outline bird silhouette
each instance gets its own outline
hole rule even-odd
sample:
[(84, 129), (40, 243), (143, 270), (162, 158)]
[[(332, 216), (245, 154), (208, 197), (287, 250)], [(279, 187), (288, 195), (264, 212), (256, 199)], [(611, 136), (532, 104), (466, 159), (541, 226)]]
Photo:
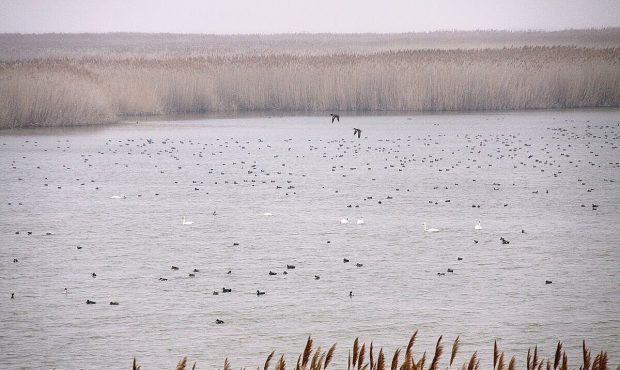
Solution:
[(330, 115), (332, 118), (332, 122), (333, 124), (335, 119), (336, 120), (339, 122), (339, 115), (335, 114), (330, 114)]
[(357, 135), (359, 139), (361, 136), (361, 129), (355, 128), (354, 129), (354, 136)]

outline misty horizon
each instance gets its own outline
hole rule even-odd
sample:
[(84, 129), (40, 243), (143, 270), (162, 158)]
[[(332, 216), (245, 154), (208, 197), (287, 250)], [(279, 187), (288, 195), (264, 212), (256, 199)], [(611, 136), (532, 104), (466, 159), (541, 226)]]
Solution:
[(395, 35), (430, 34), (453, 33), (537, 33), (558, 33), (570, 31), (595, 31), (620, 29), (620, 26), (602, 26), (600, 27), (570, 28), (555, 29), (551, 30), (545, 29), (450, 29), (441, 29), (425, 31), (381, 32), (307, 32), (303, 31), (254, 33), (220, 33), (198, 32), (160, 32), (154, 31), (150, 32), (132, 31), (114, 31), (92, 32), (0, 32), (0, 34), (7, 35), (102, 35), (117, 34), (121, 35), (125, 34), (148, 35), (186, 35), (209, 36), (267, 36), (290, 35)]
[(15, 2), (0, 0), (0, 33), (42, 34), (47, 33), (158, 33), (235, 35), (258, 34), (377, 33), (381, 34), (487, 30), (525, 31), (530, 30), (550, 31), (615, 27), (620, 26), (620, 3), (609, 0), (575, 0), (565, 1), (551, 0), (540, 2), (535, 0), (492, 2), (481, 0), (465, 1), (443, 0), (430, 3), (393, 0), (386, 2), (345, 0), (334, 2), (323, 0), (308, 2), (289, 2), (278, 0), (267, 0), (258, 3), (246, 0), (236, 0), (219, 3), (185, 0), (173, 3), (138, 0), (127, 2), (120, 1), (30, 0)]

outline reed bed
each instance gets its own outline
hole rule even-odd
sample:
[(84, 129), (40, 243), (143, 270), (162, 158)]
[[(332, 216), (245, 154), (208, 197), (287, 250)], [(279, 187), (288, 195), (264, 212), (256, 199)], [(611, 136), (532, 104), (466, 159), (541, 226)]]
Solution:
[(399, 50), (370, 53), (335, 53), (327, 55), (306, 55), (284, 54), (221, 55), (190, 58), (152, 59), (139, 57), (112, 59), (99, 57), (49, 58), (0, 62), (0, 127), (45, 126), (106, 123), (121, 120), (123, 115), (149, 115), (248, 111), (291, 111), (314, 112), (339, 111), (454, 111), (602, 107), (618, 107), (620, 103), (620, 48), (590, 48), (567, 46), (542, 46), (497, 49)]
[[(443, 356), (445, 345), (443, 341), (443, 336), (439, 336), (433, 351), (429, 352), (424, 351), (421, 355), (414, 355), (414, 348), (418, 332), (416, 331), (410, 338), (403, 352), (400, 347), (391, 355), (381, 347), (377, 353), (372, 341), (368, 347), (366, 343), (360, 343), (359, 338), (355, 339), (347, 357), (347, 370), (435, 370), (444, 369), (449, 370), (453, 368), (463, 370), (480, 370), (480, 361), (477, 351), (470, 355), (459, 356), (460, 344), (460, 338), (456, 337), (449, 345), (451, 349), (449, 358)], [(514, 370), (518, 369), (531, 370), (567, 370), (571, 369), (588, 370), (603, 370), (614, 369), (609, 363), (608, 353), (604, 351), (600, 351), (593, 356), (584, 339), (582, 343), (582, 363), (569, 364), (568, 357), (563, 347), (562, 342), (558, 342), (555, 352), (550, 357), (545, 357), (538, 351), (538, 347), (529, 348), (524, 362), (519, 363), (515, 356), (510, 357), (499, 348), (497, 341), (494, 342), (493, 353), (493, 370)], [(334, 358), (336, 350), (336, 344), (332, 345), (326, 352), (321, 347), (313, 348), (313, 338), (308, 337), (304, 350), (298, 357), (294, 366), (288, 366), (292, 370), (326, 370)], [(257, 366), (257, 370), (263, 369), (286, 370), (287, 363), (283, 354), (279, 358), (275, 355), (275, 365), (270, 367), (274, 360), (275, 350), (269, 354), (263, 366)], [(179, 361), (176, 370), (185, 370), (188, 365), (186, 357)], [(231, 362), (226, 357), (222, 370), (232, 370)], [(133, 363), (133, 370), (141, 370), (135, 357)], [(198, 365), (194, 362), (192, 370), (196, 369)], [(615, 369), (620, 370), (620, 363)]]
[(330, 55), (342, 52), (349, 54), (363, 54), (399, 50), (436, 50), (506, 48), (533, 46), (572, 46), (592, 48), (620, 47), (620, 26), (610, 28), (552, 31), (510, 31), (488, 30), (466, 31), (443, 31), (393, 34), (360, 33), (352, 34), (314, 34), (304, 33), (261, 35), (164, 34), (125, 33), (85, 34), (0, 34), (0, 60), (7, 61), (53, 58), (79, 58), (86, 57), (108, 59), (125, 59), (137, 56), (153, 60), (217, 56), (289, 54), (298, 55)]

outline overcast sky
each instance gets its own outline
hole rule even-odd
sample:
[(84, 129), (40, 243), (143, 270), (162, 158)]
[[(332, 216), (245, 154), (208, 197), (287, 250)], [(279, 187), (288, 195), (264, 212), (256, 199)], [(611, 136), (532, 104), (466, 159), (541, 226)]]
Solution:
[(442, 30), (502, 29), (515, 30), (540, 29), (544, 30), (620, 26), (620, 0), (389, 0), (179, 0), (173, 1), (151, 0), (0, 0), (0, 32), (40, 33), (53, 32), (155, 32), (236, 34), (242, 33), (343, 32), (411, 32)]

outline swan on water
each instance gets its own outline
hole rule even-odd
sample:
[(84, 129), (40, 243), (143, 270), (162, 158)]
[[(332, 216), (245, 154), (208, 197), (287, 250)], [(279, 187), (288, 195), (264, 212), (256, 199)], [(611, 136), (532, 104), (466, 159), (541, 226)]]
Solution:
[(357, 224), (364, 224), (365, 222), (363, 217), (362, 217), (358, 219), (357, 220)]
[(187, 221), (185, 216), (183, 216), (182, 219), (182, 225), (192, 225), (193, 223), (193, 221)]
[(273, 214), (269, 212), (266, 212), (261, 215), (265, 216), (272, 216)]
[(478, 222), (475, 226), (475, 228), (474, 226), (475, 230), (480, 230), (482, 229), (481, 222), (479, 219)]
[(346, 218), (342, 218), (340, 221), (341, 224), (347, 224), (349, 223), (348, 218), (347, 216)]
[(424, 231), (427, 232), (431, 233), (434, 232), (438, 232), (439, 230), (440, 229), (432, 228), (427, 228), (427, 225), (424, 221), (423, 225), (424, 227)]
[(119, 195), (114, 195), (109, 198), (113, 199), (126, 199), (126, 198), (125, 194), (121, 194)]

